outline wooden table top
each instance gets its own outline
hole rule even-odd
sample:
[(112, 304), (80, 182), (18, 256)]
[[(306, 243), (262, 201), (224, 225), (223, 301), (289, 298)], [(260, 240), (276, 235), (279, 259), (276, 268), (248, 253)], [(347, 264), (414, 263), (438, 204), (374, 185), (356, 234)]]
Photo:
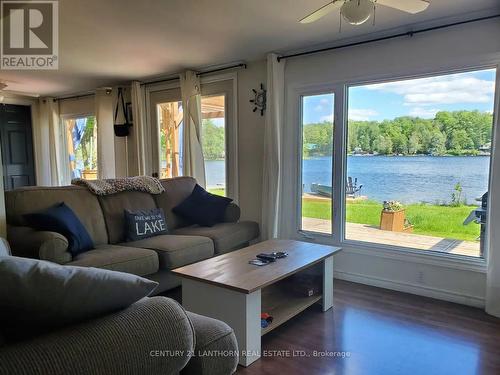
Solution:
[[(278, 281), (301, 270), (319, 262), (341, 250), (342, 248), (291, 240), (268, 240), (248, 247), (186, 266), (175, 269), (171, 272), (178, 276), (212, 284), (248, 294)], [(288, 253), (288, 257), (279, 259), (277, 261), (264, 266), (257, 266), (247, 263), (261, 253), (269, 253), (276, 251), (284, 251)]]

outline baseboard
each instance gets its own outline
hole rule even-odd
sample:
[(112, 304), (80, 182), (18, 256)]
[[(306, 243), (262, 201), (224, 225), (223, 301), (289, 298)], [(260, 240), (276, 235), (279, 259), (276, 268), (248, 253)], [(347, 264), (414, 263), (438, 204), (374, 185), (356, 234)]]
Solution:
[(341, 271), (334, 271), (334, 278), (357, 283), (383, 288), (408, 293), (428, 297), (475, 307), (484, 308), (485, 304), (484, 298), (463, 294), (452, 291), (444, 290), (432, 287), (406, 282), (396, 281), (388, 279), (364, 275)]

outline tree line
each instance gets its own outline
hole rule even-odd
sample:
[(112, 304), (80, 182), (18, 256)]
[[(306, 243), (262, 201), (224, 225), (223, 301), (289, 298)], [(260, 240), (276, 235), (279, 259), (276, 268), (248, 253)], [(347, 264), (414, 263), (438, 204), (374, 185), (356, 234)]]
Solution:
[(205, 160), (219, 160), (224, 159), (225, 155), (225, 130), (223, 126), (218, 126), (210, 119), (204, 119), (202, 123), (202, 143), (203, 153)]
[[(477, 111), (439, 111), (433, 119), (424, 119), (410, 116), (398, 117), (392, 120), (374, 121), (360, 121), (348, 120), (348, 139), (347, 148), (349, 153), (362, 153), (388, 155), (476, 155), (488, 149), (491, 145), (493, 115), (489, 113)], [(303, 153), (305, 157), (323, 156), (331, 154), (333, 145), (333, 127), (331, 122), (304, 124), (303, 131)]]

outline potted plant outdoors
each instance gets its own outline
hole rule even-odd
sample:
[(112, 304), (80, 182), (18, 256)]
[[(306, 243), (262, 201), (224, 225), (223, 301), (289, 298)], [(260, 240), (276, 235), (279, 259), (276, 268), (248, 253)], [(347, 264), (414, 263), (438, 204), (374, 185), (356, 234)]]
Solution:
[(399, 232), (411, 232), (413, 227), (405, 218), (405, 210), (403, 204), (397, 201), (384, 201), (380, 221), (380, 229), (383, 230)]

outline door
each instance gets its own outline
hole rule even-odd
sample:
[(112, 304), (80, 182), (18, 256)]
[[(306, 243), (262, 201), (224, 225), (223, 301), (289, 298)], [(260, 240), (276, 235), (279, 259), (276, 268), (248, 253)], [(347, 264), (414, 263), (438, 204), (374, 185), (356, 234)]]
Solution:
[[(237, 153), (234, 93), (234, 83), (232, 79), (216, 81), (202, 80), (201, 89), (201, 108), (202, 118), (201, 139), (205, 162), (205, 170), (208, 190), (213, 193), (228, 196), (236, 200), (238, 191), (237, 164)], [(151, 88), (148, 95), (149, 111), (148, 115), (151, 125), (151, 144), (152, 174), (161, 178), (169, 178), (182, 175), (183, 153), (183, 113), (181, 91), (179, 87), (165, 87)]]
[(31, 115), (31, 111), (29, 106), (15, 105), (6, 105), (0, 105), (0, 135), (2, 151), (2, 157), (4, 180), (4, 190), (11, 190), (19, 187), (35, 185), (32, 132)]

